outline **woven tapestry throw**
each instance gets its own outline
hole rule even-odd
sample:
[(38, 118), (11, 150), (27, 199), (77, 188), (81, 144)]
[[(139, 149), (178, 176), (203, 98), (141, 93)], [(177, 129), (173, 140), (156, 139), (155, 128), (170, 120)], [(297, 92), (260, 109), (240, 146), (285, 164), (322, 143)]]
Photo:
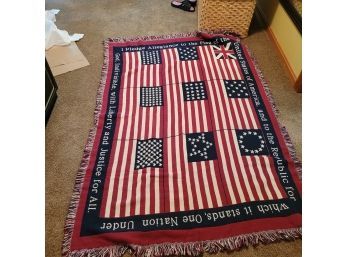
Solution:
[(281, 239), (293, 239), (301, 237), (301, 163), (296, 159), (292, 144), (284, 128), (280, 127), (276, 119), (276, 111), (266, 84), (245, 46), (240, 43), (239, 39), (228, 35), (192, 34), (126, 39), (110, 39), (104, 42), (105, 57), (95, 114), (95, 127), (91, 130), (77, 178), (65, 228), (63, 247), (63, 256), (120, 256), (127, 252), (139, 256), (180, 255), (197, 255), (205, 251), (212, 253), (223, 250), (231, 250), (261, 242), (266, 243)]

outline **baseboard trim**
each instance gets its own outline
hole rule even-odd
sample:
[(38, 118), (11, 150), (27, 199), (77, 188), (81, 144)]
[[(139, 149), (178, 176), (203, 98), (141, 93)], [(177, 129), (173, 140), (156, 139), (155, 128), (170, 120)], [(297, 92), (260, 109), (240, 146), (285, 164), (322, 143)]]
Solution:
[(262, 21), (264, 24), (265, 25), (267, 34), (273, 43), (286, 68), (288, 72), (293, 83), (295, 84), (298, 79), (295, 74), (284, 52), (281, 47), (272, 30), (265, 20), (264, 16), (261, 10), (257, 7), (256, 8), (256, 12), (255, 12), (260, 21)]

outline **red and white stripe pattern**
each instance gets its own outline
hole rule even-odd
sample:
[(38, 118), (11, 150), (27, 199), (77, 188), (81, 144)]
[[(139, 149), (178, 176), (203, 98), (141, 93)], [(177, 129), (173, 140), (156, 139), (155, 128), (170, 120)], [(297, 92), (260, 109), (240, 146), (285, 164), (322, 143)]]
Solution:
[(189, 163), (187, 159), (185, 134), (194, 132), (211, 131), (212, 127), (207, 117), (210, 117), (208, 101), (184, 101), (182, 82), (199, 81), (203, 79), (199, 66), (198, 61), (179, 61), (177, 49), (168, 49), (163, 51), (164, 79), (164, 83), (167, 85), (164, 103), (165, 108), (164, 133), (166, 140), (164, 146), (164, 152), (168, 154), (164, 157), (165, 168), (164, 166), (165, 182), (164, 188), (168, 190), (165, 195), (166, 207), (166, 211), (180, 211), (197, 209), (218, 207), (223, 205), (224, 198), (221, 182), (219, 178), (217, 162), (213, 161), (195, 162)]
[(214, 134), (218, 157), (221, 163), (220, 170), (226, 193), (227, 203), (233, 204), (253, 201), (279, 199), (284, 198), (286, 195), (276, 175), (274, 166), (270, 157), (262, 155), (258, 156), (242, 156), (239, 149), (237, 138), (235, 130), (223, 130), (219, 131), (215, 131)]
[(116, 139), (114, 151), (114, 159), (110, 161), (112, 168), (107, 180), (109, 182), (106, 188), (105, 217), (119, 217), (146, 214), (158, 213), (161, 211), (160, 168), (147, 168), (134, 170), (137, 139), (156, 138), (162, 138), (162, 107), (158, 106), (148, 108), (140, 106), (140, 87), (145, 86), (161, 86), (160, 65), (142, 65), (139, 52), (124, 53), (124, 69), (120, 93), (119, 110), (117, 117), (115, 135)]
[(247, 98), (229, 98), (225, 89), (224, 80), (243, 80), (242, 74), (238, 63), (232, 59), (216, 59), (213, 48), (212, 46), (203, 46), (198, 47), (202, 65), (206, 86), (207, 84), (208, 97), (211, 101), (213, 123), (215, 125), (214, 129), (218, 130), (223, 129), (255, 129), (260, 127), (255, 111), (252, 105), (251, 99)]
[[(241, 156), (236, 136), (235, 129), (259, 129), (260, 125), (250, 98), (228, 98), (223, 80), (244, 80), (239, 65), (234, 59), (216, 59), (211, 46), (198, 46), (199, 60), (180, 61), (177, 48), (161, 50), (162, 63), (154, 65), (142, 65), (139, 52), (123, 53), (123, 71), (119, 96), (119, 110), (117, 116), (114, 141), (112, 150), (114, 158), (110, 160), (103, 200), (102, 217), (121, 217), (210, 208), (252, 201), (284, 198), (285, 194), (277, 177), (272, 159), (267, 156)], [(185, 134), (212, 131), (214, 136), (214, 144), (217, 154), (217, 159), (197, 162), (188, 162)], [(159, 138), (163, 140), (163, 168), (147, 168), (134, 170), (137, 140), (150, 138)], [(147, 107), (140, 107), (140, 87), (163, 86), (163, 106)], [(209, 99), (198, 101), (184, 101), (182, 82), (194, 82), (204, 81)]]

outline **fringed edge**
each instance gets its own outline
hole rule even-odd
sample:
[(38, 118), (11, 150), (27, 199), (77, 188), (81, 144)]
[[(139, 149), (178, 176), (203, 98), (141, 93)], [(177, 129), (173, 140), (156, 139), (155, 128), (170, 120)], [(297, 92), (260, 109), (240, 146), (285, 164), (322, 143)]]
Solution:
[(191, 37), (195, 37), (197, 36), (197, 32), (189, 32), (185, 33), (177, 33), (165, 35), (155, 35), (141, 36), (121, 37), (109, 38), (104, 41), (105, 42), (107, 43), (112, 42), (119, 42), (117, 43), (125, 42), (144, 41), (150, 41), (161, 40), (177, 38)]
[(260, 69), (256, 59), (254, 55), (250, 49), (246, 46), (244, 45), (245, 48), (250, 56), (258, 76), (260, 78), (262, 86), (271, 105), (272, 109), (277, 121), (288, 150), (293, 162), (294, 162), (297, 173), (301, 181), (302, 179), (302, 162), (298, 159), (294, 145), (288, 132), (285, 126), (282, 125), (278, 119), (280, 114), (279, 109), (278, 109), (270, 89), (269, 84), (267, 80), (263, 75), (261, 70)]
[(294, 228), (290, 229), (273, 230), (241, 235), (222, 239), (183, 243), (169, 243), (155, 244), (143, 246), (141, 245), (128, 245), (130, 246), (118, 245), (106, 248), (86, 249), (71, 252), (69, 257), (87, 257), (91, 256), (116, 257), (120, 257), (127, 252), (138, 257), (144, 257), (167, 256), (176, 255), (197, 256), (202, 254), (205, 252), (212, 254), (223, 251), (231, 251), (239, 249), (243, 247), (254, 246), (261, 243), (266, 244), (277, 242), (283, 240), (291, 241), (297, 239), (302, 238), (302, 228)]
[[(199, 32), (228, 35), (240, 43), (239, 36), (225, 31), (198, 31), (188, 33), (178, 33), (166, 35), (107, 38), (103, 43), (104, 49), (104, 60), (96, 100), (96, 105), (94, 113), (94, 127), (90, 129), (82, 160), (76, 176), (75, 184), (69, 207), (64, 229), (64, 236), (62, 248), (62, 256), (67, 257), (87, 257), (91, 256), (114, 257), (121, 257), (127, 252), (136, 256), (153, 257), (157, 256), (180, 255), (184, 255), (197, 256), (205, 252), (210, 253), (215, 253), (226, 250), (231, 251), (245, 247), (262, 243), (266, 244), (276, 242), (282, 240), (294, 240), (302, 237), (302, 228), (296, 228), (264, 231), (250, 234), (246, 234), (222, 239), (205, 241), (182, 243), (167, 243), (148, 245), (117, 245), (101, 248), (83, 249), (74, 251), (70, 251), (71, 241), (84, 178), (88, 167), (97, 129), (107, 77), (107, 73), (109, 64), (109, 42), (118, 42), (160, 40), (184, 37), (197, 37)], [(260, 70), (254, 57), (249, 49), (247, 48), (248, 53), (252, 58), (253, 63), (276, 117), (278, 117), (279, 113), (274, 101), (267, 83)], [(301, 176), (301, 162), (297, 159), (294, 146), (285, 127), (280, 126), (285, 141), (298, 172)]]
[(88, 136), (87, 142), (84, 149), (83, 154), (82, 160), (76, 176), (75, 183), (72, 196), (68, 210), (67, 218), (65, 222), (63, 243), (62, 248), (62, 256), (70, 256), (70, 248), (74, 225), (79, 202), (83, 184), (84, 179), (89, 163), (95, 139), (99, 118), (101, 111), (104, 92), (105, 87), (107, 79), (107, 74), (109, 62), (109, 49), (108, 44), (104, 41), (104, 58), (99, 85), (97, 92), (96, 101), (96, 106), (94, 112), (94, 125), (90, 130)]
[(199, 31), (190, 32), (182, 33), (176, 33), (164, 35), (159, 35), (139, 36), (123, 37), (119, 37), (109, 38), (104, 41), (104, 43), (113, 42), (117, 42), (119, 43), (124, 42), (145, 41), (150, 41), (161, 40), (177, 38), (194, 37), (201, 37), (198, 35), (202, 32), (219, 35), (226, 35), (233, 38), (235, 40), (239, 42), (240, 42), (240, 39), (237, 34), (232, 33), (224, 30), (219, 30), (211, 31), (205, 30), (201, 30)]

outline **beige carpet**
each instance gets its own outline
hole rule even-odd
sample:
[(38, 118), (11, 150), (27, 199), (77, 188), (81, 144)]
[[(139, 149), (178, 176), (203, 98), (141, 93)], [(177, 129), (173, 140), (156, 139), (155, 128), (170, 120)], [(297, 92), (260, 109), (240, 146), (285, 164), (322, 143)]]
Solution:
[[(71, 33), (84, 33), (85, 37), (77, 44), (87, 58), (91, 65), (56, 77), (58, 88), (58, 99), (46, 128), (46, 257), (60, 257), (64, 223), (75, 179), (88, 133), (93, 124), (93, 114), (103, 59), (103, 50), (101, 42), (108, 37), (119, 36), (148, 35), (158, 35), (179, 32), (190, 32), (197, 29), (197, 12), (191, 13), (172, 8), (169, 0), (93, 0), (46, 0), (46, 9), (60, 9), (57, 19), (57, 28), (64, 29)], [(301, 94), (295, 93), (288, 75), (265, 31), (260, 26), (257, 22), (253, 21), (250, 36), (244, 41), (254, 53), (265, 76), (268, 80), (277, 104), (281, 113), (280, 121), (287, 127), (295, 145), (299, 157), (301, 157)], [(284, 242), (251, 247), (230, 253), (222, 253), (217, 255), (241, 256), (294, 257), (301, 256), (301, 239), (293, 242)]]

